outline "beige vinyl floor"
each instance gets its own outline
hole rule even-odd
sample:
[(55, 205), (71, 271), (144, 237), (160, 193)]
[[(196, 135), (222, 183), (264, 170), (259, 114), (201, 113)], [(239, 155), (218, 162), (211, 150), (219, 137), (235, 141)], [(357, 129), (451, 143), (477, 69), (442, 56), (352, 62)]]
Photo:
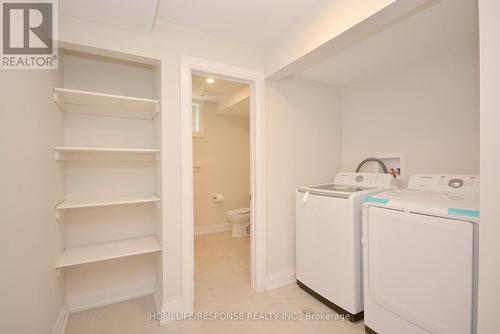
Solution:
[[(211, 316), (219, 315), (223, 317), (229, 313), (236, 314), (245, 320), (221, 320), (191, 320), (175, 321), (161, 327), (157, 321), (149, 319), (150, 313), (155, 311), (154, 301), (151, 295), (86, 311), (70, 314), (65, 334), (146, 334), (167, 333), (214, 334), (235, 333), (239, 334), (252, 333), (300, 333), (359, 334), (364, 333), (363, 322), (353, 323), (346, 320), (339, 320), (335, 313), (302, 290), (295, 283), (290, 285), (261, 294), (254, 293), (250, 287), (249, 257), (250, 253), (249, 238), (232, 238), (228, 232), (195, 236), (195, 312), (201, 315)], [(309, 318), (321, 316), (331, 320), (312, 320)], [(264, 317), (276, 319), (273, 320), (256, 319)], [(285, 316), (298, 320), (285, 320)], [(202, 312), (214, 312), (209, 315)]]

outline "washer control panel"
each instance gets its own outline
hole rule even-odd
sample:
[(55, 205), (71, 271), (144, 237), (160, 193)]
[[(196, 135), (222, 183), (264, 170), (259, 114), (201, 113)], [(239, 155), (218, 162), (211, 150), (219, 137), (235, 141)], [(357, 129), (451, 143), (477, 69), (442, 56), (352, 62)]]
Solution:
[(445, 192), (462, 193), (479, 194), (480, 184), (480, 179), (478, 175), (458, 175), (436, 174), (416, 174), (411, 176), (408, 185), (408, 189), (418, 189), (423, 190)]
[(351, 185), (360, 187), (373, 188), (392, 188), (396, 187), (395, 180), (393, 176), (389, 174), (371, 173), (338, 173), (335, 178), (334, 184), (339, 185)]

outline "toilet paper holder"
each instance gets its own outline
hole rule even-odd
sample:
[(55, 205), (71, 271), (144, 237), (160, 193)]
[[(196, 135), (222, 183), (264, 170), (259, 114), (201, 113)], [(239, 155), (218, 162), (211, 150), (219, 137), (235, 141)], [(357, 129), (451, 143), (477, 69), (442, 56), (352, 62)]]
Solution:
[(219, 202), (223, 202), (224, 198), (223, 199), (223, 194), (213, 194), (212, 197), (213, 201), (217, 203)]

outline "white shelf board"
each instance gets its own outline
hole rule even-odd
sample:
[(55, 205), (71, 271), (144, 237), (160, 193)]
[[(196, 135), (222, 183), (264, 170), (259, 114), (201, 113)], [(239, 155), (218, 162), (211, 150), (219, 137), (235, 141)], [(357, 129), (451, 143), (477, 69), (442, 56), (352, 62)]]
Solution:
[(69, 147), (63, 146), (65, 147), (54, 147), (54, 151), (64, 153), (117, 153), (140, 154), (151, 154), (160, 153), (160, 149), (143, 149), (121, 148), (108, 148), (86, 147)]
[(57, 262), (56, 269), (60, 269), (65, 267), (88, 263), (112, 259), (136, 255), (157, 252), (162, 250), (155, 236), (150, 237), (144, 237), (108, 242), (94, 244), (65, 249)]
[(106, 116), (125, 117), (147, 119), (153, 119), (157, 113), (157, 108), (158, 100), (109, 94), (62, 88), (54, 88), (54, 101), (63, 111), (72, 112), (70, 105), (92, 106), (99, 107), (91, 110), (87, 110), (82, 113)]
[(63, 201), (56, 206), (56, 210), (62, 210), (82, 208), (102, 207), (107, 206), (112, 206), (133, 204), (148, 203), (159, 202), (160, 198), (154, 194), (150, 196), (128, 196), (106, 197), (85, 198), (79, 199), (67, 199)]

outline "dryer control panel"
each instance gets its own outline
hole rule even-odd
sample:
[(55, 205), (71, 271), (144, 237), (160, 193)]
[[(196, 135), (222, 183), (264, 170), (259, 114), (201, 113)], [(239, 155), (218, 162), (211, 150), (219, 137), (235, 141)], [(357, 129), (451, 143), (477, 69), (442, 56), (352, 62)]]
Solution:
[(408, 189), (415, 189), (440, 192), (446, 192), (475, 194), (479, 194), (480, 184), (480, 180), (479, 175), (464, 175), (442, 174), (416, 174), (411, 176), (408, 185)]

